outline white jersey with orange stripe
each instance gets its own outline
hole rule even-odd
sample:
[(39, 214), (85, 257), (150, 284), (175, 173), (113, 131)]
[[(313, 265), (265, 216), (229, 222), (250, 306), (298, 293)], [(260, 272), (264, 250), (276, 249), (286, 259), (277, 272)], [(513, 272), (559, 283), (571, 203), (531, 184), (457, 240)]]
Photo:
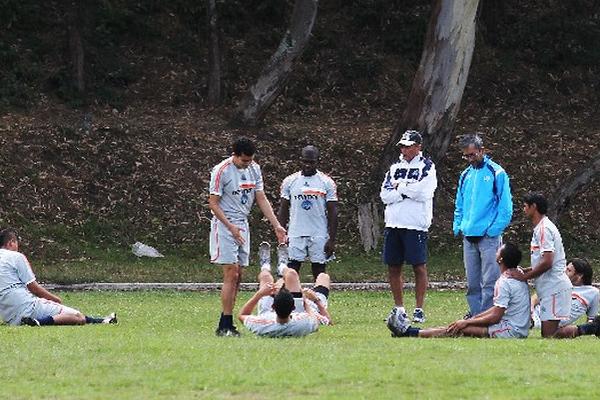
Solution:
[(30, 292), (27, 288), (28, 284), (36, 280), (35, 276), (25, 255), (18, 252), (5, 249), (0, 249), (0, 316), (6, 323), (18, 324), (21, 317), (30, 315), (34, 308), (37, 297)]
[(290, 201), (288, 236), (293, 237), (300, 237), (304, 236), (315, 237), (328, 237), (327, 202), (338, 201), (336, 184), (329, 176), (318, 170), (313, 176), (305, 176), (299, 171), (289, 176), (284, 179), (281, 188), (281, 197)]
[(319, 324), (317, 318), (307, 313), (292, 313), (289, 322), (285, 323), (281, 323), (277, 322), (275, 312), (261, 315), (255, 315), (247, 316), (244, 321), (244, 325), (252, 332), (259, 336), (276, 337), (280, 337), (293, 336), (298, 337), (307, 335), (318, 330)]
[(561, 291), (572, 288), (572, 284), (565, 273), (566, 265), (566, 258), (561, 235), (557, 228), (548, 217), (544, 216), (534, 229), (531, 242), (531, 267), (534, 267), (540, 263), (544, 252), (553, 252), (553, 262), (551, 268), (535, 279), (535, 286), (538, 296), (542, 298)]
[(504, 308), (505, 312), (502, 318), (503, 321), (507, 321), (509, 325), (516, 330), (524, 337), (528, 336), (528, 332), (530, 323), (530, 298), (529, 289), (527, 283), (510, 278), (503, 274), (498, 279), (495, 284), (493, 305), (499, 307)]
[(219, 204), (227, 218), (231, 221), (235, 221), (246, 220), (250, 212), (255, 199), (256, 191), (264, 191), (263, 180), (261, 170), (259, 165), (253, 161), (248, 167), (243, 169), (237, 168), (233, 162), (233, 157), (224, 160), (212, 169), (209, 189), (210, 194), (220, 196)]
[(571, 308), (569, 320), (561, 321), (560, 325), (562, 326), (571, 324), (578, 320), (581, 316), (586, 315), (588, 319), (592, 319), (598, 315), (599, 302), (600, 298), (600, 291), (592, 285), (584, 285), (580, 286), (573, 286)]

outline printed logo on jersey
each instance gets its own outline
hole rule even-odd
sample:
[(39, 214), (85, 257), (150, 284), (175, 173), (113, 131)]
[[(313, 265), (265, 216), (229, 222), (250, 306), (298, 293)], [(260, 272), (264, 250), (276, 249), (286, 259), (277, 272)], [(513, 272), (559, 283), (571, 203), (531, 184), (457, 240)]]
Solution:
[(311, 201), (306, 199), (302, 201), (301, 206), (304, 210), (310, 210), (312, 207), (312, 203)]
[(247, 193), (243, 193), (240, 199), (241, 204), (247, 204), (249, 197)]

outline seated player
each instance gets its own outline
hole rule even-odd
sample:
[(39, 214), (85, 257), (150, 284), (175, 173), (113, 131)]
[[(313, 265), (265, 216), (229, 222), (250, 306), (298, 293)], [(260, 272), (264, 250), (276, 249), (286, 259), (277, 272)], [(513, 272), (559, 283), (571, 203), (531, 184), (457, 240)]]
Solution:
[(77, 310), (63, 305), (62, 300), (39, 285), (27, 259), (22, 253), (18, 252), (19, 246), (19, 237), (14, 229), (2, 229), (0, 233), (0, 316), (3, 321), (11, 325), (28, 325), (32, 326), (53, 325), (82, 325), (88, 323), (117, 323), (116, 314), (112, 313), (106, 317), (98, 318), (86, 316)]
[[(569, 319), (560, 321), (559, 327), (563, 327), (572, 324), (585, 314), (588, 322), (592, 322), (598, 314), (600, 291), (592, 285), (593, 275), (593, 271), (588, 261), (584, 259), (575, 258), (568, 263), (565, 272), (569, 278), (573, 286), (571, 300), (571, 309)], [(535, 294), (532, 297), (532, 319), (533, 327), (538, 328), (541, 326), (539, 300)]]
[(496, 258), (501, 274), (495, 285), (493, 306), (487, 310), (469, 319), (457, 320), (446, 327), (421, 329), (411, 327), (408, 319), (400, 314), (388, 321), (388, 327), (392, 332), (392, 336), (401, 337), (407, 336), (422, 337), (442, 337), (465, 336), (488, 338), (524, 338), (528, 337), (530, 303), (529, 290), (527, 283), (508, 277), (505, 272), (510, 269), (517, 268), (523, 254), (514, 244), (506, 243), (497, 251)]
[[(241, 309), (239, 318), (250, 331), (260, 336), (276, 337), (289, 336), (304, 336), (316, 331), (320, 324), (329, 325), (331, 320), (327, 307), (327, 301), (330, 285), (330, 277), (324, 273), (319, 274), (314, 289), (302, 290), (298, 274), (294, 269), (286, 267), (284, 263), (281, 268), (283, 279), (275, 283), (268, 264), (261, 256), (261, 270), (258, 276), (259, 284), (259, 289)], [(252, 312), (258, 304), (258, 314), (252, 316)]]

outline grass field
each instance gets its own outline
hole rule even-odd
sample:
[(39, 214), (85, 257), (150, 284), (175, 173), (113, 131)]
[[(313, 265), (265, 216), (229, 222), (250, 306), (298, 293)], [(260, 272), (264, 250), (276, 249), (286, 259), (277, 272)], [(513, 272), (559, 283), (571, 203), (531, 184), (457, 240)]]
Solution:
[[(195, 398), (218, 399), (323, 398), (327, 399), (470, 398), (525, 398), (529, 399), (598, 397), (593, 383), (600, 374), (600, 347), (595, 336), (570, 341), (542, 340), (537, 331), (527, 340), (435, 339), (391, 338), (382, 320), (390, 309), (390, 295), (384, 292), (332, 292), (330, 309), (337, 323), (303, 339), (256, 339), (241, 327), (242, 338), (216, 338), (214, 332), (219, 306), (218, 293), (186, 293), (163, 291), (128, 293), (114, 292), (62, 293), (63, 300), (89, 314), (105, 314), (116, 309), (120, 318), (119, 325), (37, 328), (0, 326), (0, 372), (3, 379), (0, 389), (1, 399), (191, 399)], [(462, 314), (465, 308), (463, 292), (431, 292), (428, 296), (428, 326), (445, 324)], [(248, 297), (250, 293), (241, 293), (238, 306)], [(412, 307), (410, 291), (407, 306)]]

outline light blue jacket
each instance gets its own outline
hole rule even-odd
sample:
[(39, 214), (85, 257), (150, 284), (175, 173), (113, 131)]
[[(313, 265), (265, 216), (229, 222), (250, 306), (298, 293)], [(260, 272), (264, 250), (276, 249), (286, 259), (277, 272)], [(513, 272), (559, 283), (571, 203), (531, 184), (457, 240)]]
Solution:
[(512, 197), (508, 175), (502, 167), (493, 161), (486, 155), (483, 159), (481, 166), (477, 167), (470, 166), (463, 171), (460, 176), (457, 189), (454, 215), (453, 230), (455, 236), (461, 233), (465, 236), (486, 236), (493, 237), (501, 235), (512, 219), (513, 210)]

